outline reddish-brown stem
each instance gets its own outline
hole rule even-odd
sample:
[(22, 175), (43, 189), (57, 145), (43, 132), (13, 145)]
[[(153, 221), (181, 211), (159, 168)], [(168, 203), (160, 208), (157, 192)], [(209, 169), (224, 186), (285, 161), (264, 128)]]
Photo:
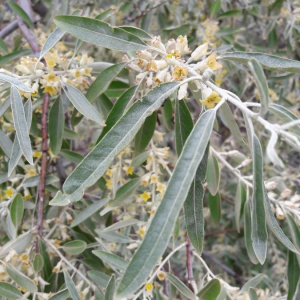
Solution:
[(17, 21), (18, 19), (18, 25), (21, 31), (28, 42), (34, 54), (40, 53), (39, 52), (39, 47), (34, 35), (34, 34), (18, 16)]
[(193, 273), (192, 261), (193, 255), (191, 244), (191, 243), (187, 234), (186, 235), (186, 263), (188, 279), (188, 284), (190, 289), (193, 290), (194, 290), (193, 285), (194, 280)]
[(47, 165), (48, 143), (48, 135), (47, 118), (49, 102), (49, 98), (50, 98), (48, 93), (45, 93), (43, 97), (42, 116), (41, 120), (42, 142), (42, 153), (41, 164), (40, 179), (38, 189), (39, 200), (38, 207), (38, 221), (37, 219), (38, 233), (41, 238), (43, 231), (43, 212), (44, 208), (45, 188), (46, 175)]

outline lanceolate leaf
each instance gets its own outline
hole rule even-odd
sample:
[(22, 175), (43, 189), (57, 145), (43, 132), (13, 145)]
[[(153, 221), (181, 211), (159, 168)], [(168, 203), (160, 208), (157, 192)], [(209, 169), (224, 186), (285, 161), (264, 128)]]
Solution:
[(15, 78), (2, 73), (0, 73), (0, 80), (7, 82), (13, 85), (18, 88), (18, 89), (23, 91), (27, 93), (33, 93), (34, 91), (28, 87), (22, 82)]
[(64, 277), (66, 286), (69, 292), (70, 296), (73, 300), (81, 300), (81, 298), (72, 279), (67, 271), (64, 271)]
[(14, 12), (15, 13), (32, 29), (34, 29), (34, 26), (31, 20), (25, 11), (16, 3), (12, 1), (9, 1), (9, 5)]
[(203, 249), (204, 233), (204, 226), (203, 207), (204, 189), (203, 184), (205, 180), (207, 164), (208, 155), (209, 151), (209, 144), (198, 168), (194, 179), (191, 185), (188, 195), (184, 204), (184, 214), (187, 231), (190, 240), (193, 246), (198, 253), (201, 254)]
[(97, 15), (95, 19), (102, 21), (104, 20), (115, 12), (116, 10), (112, 8), (110, 8)]
[(142, 40), (151, 41), (152, 39), (152, 37), (145, 31), (139, 28), (138, 28), (131, 26), (120, 26), (118, 27), (138, 37)]
[(105, 288), (107, 285), (110, 279), (110, 277), (106, 274), (99, 271), (93, 270), (89, 270), (91, 271), (87, 271), (88, 276), (98, 285)]
[(13, 223), (16, 228), (21, 224), (23, 216), (24, 210), (24, 206), (23, 199), (21, 195), (22, 194), (17, 194), (12, 201), (10, 209), (11, 219)]
[(94, 254), (108, 264), (116, 268), (121, 270), (125, 270), (128, 266), (128, 262), (122, 258), (114, 254), (109, 253), (104, 251), (94, 250), (93, 253)]
[(105, 294), (105, 295), (104, 299), (107, 300), (114, 300), (115, 289), (116, 285), (115, 280), (115, 275), (113, 274), (108, 283), (106, 287)]
[(0, 282), (0, 296), (4, 297), (5, 298), (14, 300), (21, 299), (23, 295), (22, 294), (18, 289), (18, 288), (14, 286), (11, 284), (4, 282)]
[(118, 290), (118, 299), (122, 298), (134, 292), (145, 282), (158, 260), (163, 255), (173, 231), (174, 226), (180, 211), (187, 196), (189, 188), (195, 176), (197, 168), (205, 153), (206, 148), (209, 141), (216, 113), (215, 110), (208, 110), (200, 117), (186, 142), (170, 180), (160, 205), (157, 210), (144, 239), (140, 247), (135, 254), (128, 267), (120, 283)]
[(217, 193), (219, 188), (220, 174), (219, 165), (217, 160), (211, 153), (208, 158), (207, 167), (207, 171), (206, 175), (207, 185), (209, 191), (214, 197)]
[[(18, 164), (21, 158), (22, 154), (22, 153), (18, 139), (16, 135), (14, 142), (10, 159), (8, 166), (8, 175), (10, 176), (14, 169)], [(28, 99), (24, 106), (25, 115), (28, 131), (30, 130), (32, 119), (32, 103), (30, 99)]]
[(128, 63), (120, 63), (107, 68), (100, 73), (97, 77), (96, 79), (89, 88), (87, 92), (86, 97), (90, 102), (94, 102), (96, 98), (106, 91), (110, 84), (113, 80), (123, 69), (127, 64)]
[(10, 105), (10, 97), (8, 97), (3, 103), (2, 101), (2, 105), (0, 107), (0, 117), (3, 115)]
[(253, 278), (249, 280), (249, 281), (245, 283), (241, 290), (241, 292), (246, 292), (251, 288), (255, 287), (265, 278), (265, 274), (259, 274), (257, 275)]
[(31, 142), (29, 136), (29, 131), (27, 122), (25, 117), (25, 113), (21, 97), (18, 90), (13, 86), (12, 85), (11, 92), (11, 101), (12, 111), (14, 123), (16, 130), (16, 132), (22, 153), (23, 153), (27, 160), (30, 164), (33, 164), (32, 151), (31, 146)]
[(114, 50), (123, 51), (134, 51), (143, 50), (147, 49), (147, 45), (144, 42), (134, 35), (116, 27), (112, 27), (108, 24), (104, 22), (97, 20), (84, 17), (68, 16), (59, 16), (54, 19), (58, 27), (76, 37), (77, 38), (90, 43), (110, 49)]
[(252, 74), (253, 75), (259, 92), (261, 105), (260, 114), (263, 115), (268, 111), (269, 94), (269, 90), (268, 85), (263, 69), (260, 64), (256, 59), (252, 59), (252, 60), (248, 62), (248, 65)]
[(103, 129), (99, 138), (97, 142), (99, 142), (103, 137), (114, 125), (122, 116), (127, 106), (132, 100), (137, 90), (138, 86), (137, 85), (130, 88), (121, 95), (114, 105), (108, 116), (106, 120), (106, 125)]
[(279, 70), (286, 71), (294, 73), (299, 73), (300, 71), (300, 62), (298, 61), (288, 59), (279, 57), (274, 55), (270, 55), (257, 52), (248, 53), (246, 52), (228, 52), (221, 55), (220, 54), (220, 59), (235, 61), (240, 63), (247, 64), (249, 60), (256, 59), (264, 68), (272, 70)]
[(78, 89), (64, 82), (63, 87), (64, 91), (69, 99), (77, 110), (86, 117), (98, 123), (99, 125), (104, 126), (104, 121), (100, 114), (97, 112), (95, 108)]
[(201, 289), (197, 295), (200, 300), (216, 300), (219, 295), (221, 291), (221, 284), (219, 280), (215, 278), (210, 281)]
[(197, 300), (197, 298), (191, 290), (179, 279), (174, 275), (170, 273), (167, 273), (167, 277), (171, 284), (182, 294), (189, 299), (196, 300)]
[(3, 151), (4, 153), (7, 157), (11, 157), (12, 150), (13, 144), (9, 137), (1, 130), (0, 131), (0, 147)]
[(81, 240), (75, 240), (73, 241), (68, 242), (63, 246), (63, 250), (69, 254), (73, 255), (77, 255), (81, 253), (85, 250), (87, 246), (86, 242), (85, 242)]
[(212, 195), (209, 191), (208, 196), (209, 207), (211, 216), (211, 217), (214, 223), (217, 224), (220, 222), (221, 218), (221, 198), (219, 193), (217, 191), (216, 195)]
[(80, 200), (83, 194), (84, 189), (92, 185), (103, 175), (115, 156), (129, 144), (142, 125), (146, 117), (150, 115), (161, 106), (166, 97), (177, 89), (181, 84), (177, 82), (173, 82), (171, 83), (163, 84), (152, 90), (140, 101), (135, 102), (126, 113), (95, 147), (84, 159), (67, 179), (64, 185), (64, 190), (67, 195), (64, 197), (60, 191), (51, 202), (52, 205), (65, 205), (71, 202)]
[(289, 288), (288, 289), (288, 293), (287, 300), (293, 300), (298, 286), (300, 275), (300, 271), (299, 264), (297, 258), (297, 257), (294, 252), (289, 251), (288, 258), (288, 269), (287, 271)]
[(240, 182), (239, 182), (237, 186), (237, 189), (235, 197), (235, 221), (238, 233), (239, 231), (240, 233), (240, 221), (243, 214), (244, 208), (245, 203), (247, 199), (247, 191), (244, 185)]
[(256, 135), (253, 133), (252, 142), (253, 168), (253, 181), (254, 185), (252, 201), (252, 227), (251, 236), (253, 243), (253, 248), (256, 255), (260, 263), (263, 264), (266, 258), (267, 246), (267, 239), (268, 235), (266, 225), (265, 199), (263, 177), (263, 162), (262, 151), (260, 143)]
[[(24, 49), (20, 50), (17, 50), (10, 53), (4, 56), (1, 56), (0, 59), (0, 66), (1, 66), (5, 65), (14, 60), (20, 57), (22, 57), (30, 54), (31, 52), (31, 50), (29, 49)], [(6, 80), (2, 79), (5, 81), (8, 81)], [(2, 73), (1, 75), (3, 75)], [(33, 92), (32, 90), (31, 92)]]
[(62, 145), (64, 129), (64, 113), (62, 101), (61, 97), (58, 97), (53, 104), (49, 113), (49, 134), (51, 149), (53, 153), (55, 155), (59, 153)]

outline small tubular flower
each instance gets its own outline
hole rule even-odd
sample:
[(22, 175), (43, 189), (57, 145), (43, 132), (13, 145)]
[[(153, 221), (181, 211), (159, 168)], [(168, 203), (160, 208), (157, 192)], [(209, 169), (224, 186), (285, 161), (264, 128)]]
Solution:
[(216, 104), (220, 102), (221, 98), (217, 92), (213, 91), (209, 88), (206, 88), (203, 92), (204, 99), (200, 101), (203, 105), (204, 105), (209, 109), (213, 108), (215, 105)]

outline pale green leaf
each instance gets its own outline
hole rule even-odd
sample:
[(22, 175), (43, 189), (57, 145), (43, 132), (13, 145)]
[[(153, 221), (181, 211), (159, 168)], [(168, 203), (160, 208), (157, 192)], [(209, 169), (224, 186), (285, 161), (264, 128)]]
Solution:
[(44, 261), (43, 257), (40, 253), (36, 253), (38, 254), (35, 254), (33, 261), (33, 267), (35, 272), (38, 273), (43, 270), (44, 265)]
[(240, 232), (240, 221), (243, 214), (244, 208), (245, 203), (247, 199), (247, 191), (244, 185), (240, 182), (239, 182), (237, 186), (237, 188), (235, 198), (235, 220), (237, 231)]
[(109, 49), (121, 51), (134, 51), (143, 50), (147, 49), (147, 45), (144, 42), (134, 35), (129, 33), (124, 30), (114, 27), (112, 27), (108, 24), (104, 22), (97, 20), (89, 18), (84, 17), (66, 16), (57, 16), (54, 20), (58, 27), (76, 37), (77, 38), (95, 45), (101, 46)]
[(51, 300), (67, 300), (65, 299), (69, 298), (69, 293), (68, 289), (64, 289), (56, 293), (48, 299)]
[(130, 237), (124, 235), (117, 232), (105, 232), (95, 229), (97, 230), (95, 230), (100, 238), (115, 243), (121, 243), (121, 244), (133, 242), (133, 240), (129, 238)]
[(93, 270), (89, 270), (91, 271), (87, 271), (88, 276), (99, 286), (105, 288), (107, 285), (110, 279), (110, 277), (106, 274), (99, 271)]
[(139, 28), (131, 26), (120, 26), (118, 27), (136, 36), (142, 40), (151, 41), (152, 39), (152, 37), (145, 31)]
[(23, 199), (21, 195), (22, 194), (17, 194), (14, 198), (11, 204), (10, 209), (11, 219), (15, 227), (18, 228), (22, 221), (24, 210), (24, 206)]
[(63, 250), (67, 253), (73, 255), (77, 255), (81, 253), (85, 250), (87, 246), (86, 242), (85, 242), (81, 240), (76, 240), (68, 242), (67, 243), (63, 245)]
[(122, 228), (135, 225), (143, 222), (137, 219), (133, 219), (133, 218), (131, 219), (123, 220), (116, 223), (104, 229), (103, 232), (106, 232), (115, 231)]
[(13, 146), (13, 144), (9, 137), (1, 130), (0, 131), (0, 147), (3, 151), (4, 153), (7, 157), (11, 157), (12, 150)]
[(98, 257), (106, 263), (120, 270), (125, 271), (128, 266), (128, 262), (122, 258), (114, 254), (109, 253), (104, 251), (96, 250), (92, 251), (92, 253)]
[(196, 300), (197, 300), (197, 298), (191, 290), (179, 279), (174, 275), (170, 273), (167, 273), (167, 278), (172, 285), (183, 295), (189, 299)]
[(209, 141), (216, 113), (215, 110), (208, 110), (200, 117), (186, 142), (170, 180), (160, 205), (157, 210), (144, 239), (140, 247), (135, 254), (132, 259), (120, 283), (118, 290), (118, 299), (122, 298), (136, 291), (146, 280), (157, 262), (164, 252), (171, 236), (179, 213), (187, 196), (189, 188), (195, 176), (197, 168), (205, 153), (206, 148)]
[(288, 293), (287, 300), (293, 300), (299, 283), (300, 273), (299, 262), (298, 264), (297, 256), (291, 251), (289, 251), (288, 258), (288, 266), (287, 270), (288, 284)]
[(197, 295), (200, 300), (214, 300), (217, 298), (221, 291), (221, 285), (220, 281), (216, 278), (215, 278), (211, 280), (198, 292), (198, 294)]
[(9, 1), (8, 3), (10, 7), (13, 11), (16, 14), (32, 29), (34, 29), (34, 26), (31, 20), (25, 11), (16, 3), (12, 1)]
[(105, 295), (104, 300), (114, 300), (115, 289), (116, 287), (115, 279), (115, 275), (113, 274), (110, 279), (106, 287), (105, 291)]
[(10, 97), (9, 97), (4, 100), (6, 101), (3, 101), (1, 106), (0, 109), (0, 117), (2, 116), (9, 107), (11, 103), (10, 102)]
[(15, 78), (2, 73), (0, 73), (0, 80), (7, 82), (11, 84), (17, 88), (18, 89), (24, 92), (28, 93), (32, 93), (34, 92), (31, 88), (27, 87), (24, 83)]
[(241, 290), (241, 293), (246, 292), (248, 292), (250, 288), (256, 287), (265, 277), (265, 274), (260, 274), (256, 275), (256, 276), (245, 283)]
[(218, 191), (216, 194), (217, 195), (212, 195), (209, 191), (208, 196), (208, 200), (209, 208), (211, 216), (212, 219), (215, 224), (219, 224), (219, 223), (221, 219), (221, 197)]
[(66, 286), (69, 292), (70, 296), (73, 300), (82, 300), (80, 296), (72, 279), (67, 271), (64, 271), (64, 277)]
[(106, 10), (97, 15), (95, 19), (102, 21), (103, 21), (114, 13), (116, 12), (116, 10), (112, 8), (110, 8)]
[(206, 177), (208, 190), (209, 190), (210, 194), (214, 196), (216, 195), (219, 189), (220, 173), (218, 161), (215, 157), (214, 155), (210, 154), (208, 158), (207, 167)]
[(8, 299), (16, 300), (22, 298), (22, 293), (18, 290), (19, 289), (11, 284), (4, 282), (0, 282), (0, 296), (2, 296)]
[[(6, 55), (0, 57), (0, 66), (6, 65), (7, 64), (21, 57), (23, 57), (30, 54), (31, 52), (31, 50), (29, 49), (20, 49), (22, 50), (17, 50), (10, 53)], [(2, 79), (5, 81), (8, 81), (6, 80)], [(27, 85), (26, 88), (28, 89)], [(32, 90), (31, 92), (33, 92)]]

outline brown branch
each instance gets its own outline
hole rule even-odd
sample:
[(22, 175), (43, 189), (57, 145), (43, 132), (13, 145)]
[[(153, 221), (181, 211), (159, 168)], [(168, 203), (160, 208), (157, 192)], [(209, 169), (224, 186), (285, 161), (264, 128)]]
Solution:
[(42, 142), (42, 153), (41, 164), (40, 179), (38, 189), (39, 200), (38, 207), (38, 218), (37, 222), (38, 232), (39, 236), (42, 237), (43, 229), (43, 218), (44, 206), (45, 190), (45, 186), (47, 166), (48, 143), (48, 128), (47, 119), (49, 102), (50, 98), (48, 93), (45, 93), (43, 97), (42, 116), (41, 120)]
[(9, 35), (15, 30), (18, 28), (18, 21), (16, 20), (10, 23), (6, 26), (0, 31), (0, 38), (4, 39), (5, 38)]
[(193, 254), (191, 246), (191, 243), (189, 238), (186, 232), (186, 263), (188, 279), (188, 283), (189, 287), (192, 291), (194, 290), (195, 282), (193, 275), (193, 269), (192, 262)]
[(39, 47), (34, 35), (33, 31), (29, 29), (23, 21), (18, 17), (17, 16), (18, 25), (21, 31), (28, 42), (34, 54), (36, 54), (40, 52)]

